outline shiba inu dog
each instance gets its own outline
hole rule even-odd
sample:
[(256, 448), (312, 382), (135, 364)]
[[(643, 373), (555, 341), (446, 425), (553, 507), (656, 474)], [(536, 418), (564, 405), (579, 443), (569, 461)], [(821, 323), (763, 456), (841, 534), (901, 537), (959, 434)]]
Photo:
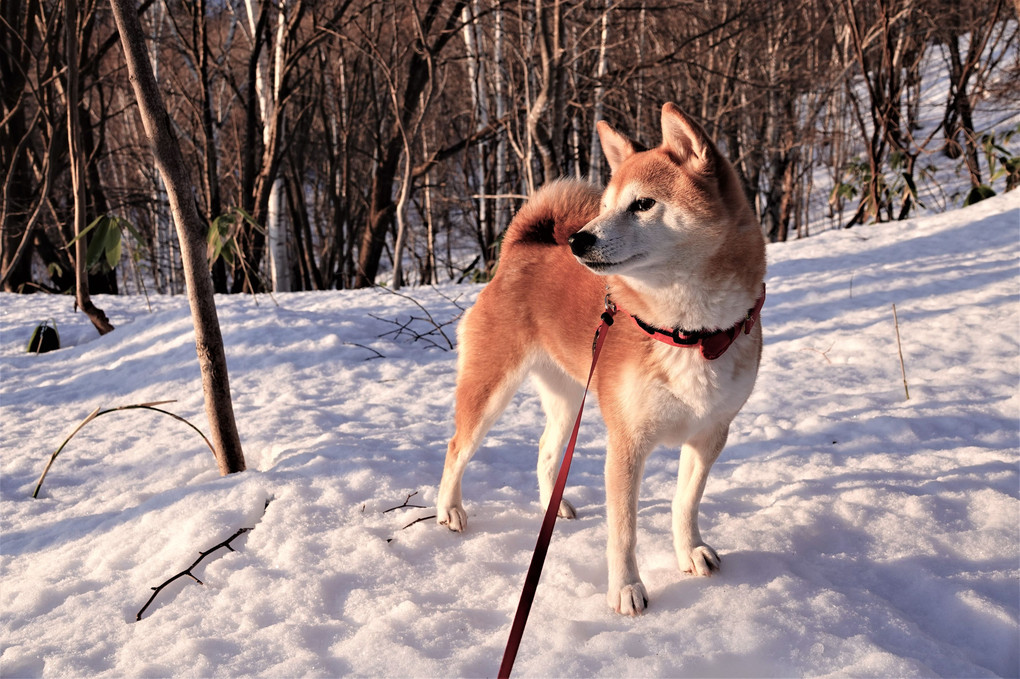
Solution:
[[(515, 217), (506, 234), (498, 270), (460, 324), (454, 437), (450, 440), (437, 501), (437, 522), (459, 532), (467, 527), (461, 487), (464, 468), (527, 374), (533, 376), (548, 422), (539, 442), (538, 481), (543, 507), (550, 501), (559, 459), (581, 399), (592, 356), (592, 334), (607, 303), (618, 306), (617, 320), (605, 344), (591, 383), (608, 430), (605, 472), (608, 532), (608, 604), (620, 614), (640, 615), (649, 603), (635, 555), (638, 494), (646, 458), (658, 444), (681, 445), (677, 490), (672, 502), (672, 533), (680, 569), (707, 576), (721, 564), (716, 551), (703, 541), (698, 525), (699, 506), (709, 470), (727, 441), (729, 425), (753, 389), (763, 341), (757, 317), (764, 299), (765, 247), (760, 228), (732, 169), (700, 126), (671, 103), (661, 113), (662, 145), (647, 150), (600, 120), (597, 130), (613, 176), (604, 190), (579, 181), (556, 181), (537, 192)], [(557, 515), (573, 519), (576, 510), (564, 499)]]

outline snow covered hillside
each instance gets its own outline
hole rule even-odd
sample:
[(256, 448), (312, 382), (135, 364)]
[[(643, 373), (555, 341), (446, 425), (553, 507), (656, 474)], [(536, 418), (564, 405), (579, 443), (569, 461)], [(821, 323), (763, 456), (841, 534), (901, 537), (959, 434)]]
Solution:
[[(419, 518), (431, 516), (452, 418), (455, 354), (432, 326), (413, 302), (383, 290), (219, 298), (237, 417), (250, 471), (220, 479), (210, 452), (193, 430), (168, 417), (141, 409), (104, 415), (83, 428), (57, 460), (36, 500), (30, 494), (50, 452), (95, 408), (176, 398), (166, 408), (205, 428), (198, 370), (185, 299), (124, 297), (98, 299), (118, 329), (100, 339), (66, 297), (0, 295), (0, 513), (0, 676), (495, 676), (541, 518), (534, 469), (542, 419), (537, 397), (528, 389), (518, 396), (466, 473), (465, 499), (471, 523), (463, 536)], [(702, 531), (723, 558), (722, 572), (709, 579), (684, 575), (675, 568), (669, 528), (677, 451), (659, 450), (649, 462), (640, 504), (638, 556), (652, 604), (641, 619), (619, 618), (606, 607), (602, 473), (604, 432), (595, 407), (588, 409), (567, 492), (580, 518), (558, 524), (515, 670), (515, 676), (1017, 676), (1020, 557), (1020, 343), (1020, 191), (958, 211), (901, 223), (827, 232), (811, 239), (770, 247), (769, 297), (763, 316), (767, 342), (757, 390), (738, 418), (704, 495)], [(409, 290), (453, 340), (453, 319), (475, 298), (479, 286)], [(254, 527), (194, 570), (204, 587), (184, 577), (162, 590), (139, 623), (134, 618), (156, 587), (242, 527)], [(23, 353), (33, 325), (55, 318), (66, 348), (38, 356)], [(910, 400), (904, 397), (892, 310), (898, 311)]]

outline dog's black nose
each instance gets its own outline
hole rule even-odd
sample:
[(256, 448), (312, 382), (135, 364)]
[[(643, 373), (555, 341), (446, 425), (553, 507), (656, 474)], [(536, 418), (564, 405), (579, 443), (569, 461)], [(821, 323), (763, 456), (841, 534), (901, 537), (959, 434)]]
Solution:
[(578, 257), (584, 256), (597, 240), (596, 236), (590, 232), (584, 231), (579, 231), (568, 237), (568, 243), (573, 254)]

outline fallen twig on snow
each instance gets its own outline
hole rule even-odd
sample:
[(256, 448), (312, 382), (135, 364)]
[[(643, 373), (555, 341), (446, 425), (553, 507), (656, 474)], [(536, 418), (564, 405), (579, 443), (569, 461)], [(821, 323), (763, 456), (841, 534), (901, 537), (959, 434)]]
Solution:
[(431, 515), (429, 516), (421, 517), (404, 526), (402, 530), (421, 522), (436, 518), (436, 515)]
[[(393, 336), (395, 339), (404, 335), (409, 335), (413, 341), (422, 341), (442, 350), (447, 351), (454, 347), (439, 325), (435, 325), (433, 320), (411, 315), (404, 323), (397, 320), (387, 319), (368, 312), (370, 318), (395, 325), (395, 329), (380, 334), (379, 337)], [(416, 331), (410, 326), (416, 322), (425, 322), (433, 324), (433, 328), (423, 332)], [(431, 338), (438, 332), (442, 336), (447, 346), (444, 345)]]
[(215, 451), (210, 441), (197, 427), (184, 418), (175, 414), (157, 407), (157, 406), (175, 402), (175, 400), (166, 400), (139, 404), (128, 405), (105, 409), (97, 408), (85, 418), (61, 444), (51, 456), (44, 469), (36, 485), (32, 497), (37, 498), (43, 482), (54, 461), (73, 437), (86, 425), (99, 416), (114, 412), (133, 409), (144, 409), (162, 413), (182, 422), (190, 427), (200, 435), (215, 456)]
[(819, 354), (831, 365), (832, 363), (831, 359), (829, 359), (828, 354), (834, 346), (835, 342), (833, 342), (827, 349), (823, 351), (813, 347), (806, 347), (801, 350), (804, 351), (812, 351)]
[[(407, 495), (407, 496), (402, 504), (390, 508), (383, 511), (384, 514), (401, 509), (420, 508), (427, 508), (422, 505), (410, 504), (410, 500), (418, 494), (418, 490)], [(418, 518), (402, 527), (402, 531), (418, 523), (436, 518), (435, 514)], [(386, 540), (387, 543), (391, 542), (395, 539), (392, 537)]]
[[(200, 585), (205, 584), (191, 572), (208, 556), (221, 548), (225, 548), (231, 552), (236, 551), (231, 546), (231, 542), (241, 535), (253, 530), (254, 526), (240, 528), (228, 538), (207, 550), (199, 552), (200, 556), (186, 569), (176, 574), (157, 586), (152, 588), (154, 592), (136, 615), (136, 621), (140, 621), (143, 614), (163, 589), (176, 580), (185, 576), (191, 578)], [(273, 498), (269, 497), (265, 502), (264, 512)]]
[[(405, 323), (381, 318), (372, 314), (367, 314), (377, 320), (391, 323), (399, 327), (395, 330), (383, 333), (380, 337), (392, 334), (397, 337), (406, 332), (412, 336), (415, 341), (421, 340), (426, 341), (438, 348), (445, 350), (453, 350), (455, 345), (442, 329), (458, 320), (461, 314), (443, 323), (437, 322), (425, 306), (410, 296), (383, 286), (376, 284), (377, 288), (410, 301), (414, 304), (425, 314), (425, 318), (413, 316)], [(416, 332), (409, 327), (414, 320), (432, 325), (432, 330), (422, 333)], [(429, 336), (439, 333), (444, 341), (446, 346), (441, 345)]]
[(367, 357), (365, 360), (382, 359), (386, 357), (376, 350), (370, 347), (360, 344), (352, 342), (344, 342), (344, 345), (358, 347), (374, 353), (376, 355)]
[(892, 306), (897, 343), (902, 376), (906, 399), (906, 401), (910, 399), (903, 355), (898, 322), (895, 302)]
[(230, 551), (236, 551), (229, 545), (232, 541), (241, 535), (252, 530), (252, 527), (245, 527), (240, 529), (227, 539), (208, 550), (200, 552), (200, 557), (186, 569), (168, 579), (159, 585), (153, 588), (153, 593), (145, 604), (136, 615), (136, 621), (140, 621), (143, 614), (159, 593), (167, 586), (179, 578), (187, 576), (191, 578), (200, 585), (205, 584), (191, 572), (196, 567), (210, 554), (224, 547)]
[(401, 505), (392, 507), (384, 511), (383, 513), (388, 513), (399, 509), (410, 508), (425, 508), (424, 506), (418, 505), (409, 504), (410, 499), (418, 494), (418, 490), (406, 496), (405, 501)]

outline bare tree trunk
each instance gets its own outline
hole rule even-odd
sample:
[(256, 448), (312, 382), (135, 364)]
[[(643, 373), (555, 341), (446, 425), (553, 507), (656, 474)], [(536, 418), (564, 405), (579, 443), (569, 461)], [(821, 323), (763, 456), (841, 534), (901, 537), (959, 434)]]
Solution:
[(404, 139), (404, 170), (402, 175), (400, 192), (395, 207), (395, 217), (397, 229), (393, 253), (393, 266), (392, 289), (399, 290), (403, 285), (403, 263), (402, 254), (406, 238), (406, 208), (409, 196), (411, 180), (411, 167), (412, 157), (409, 143), (405, 134)]
[[(431, 191), (431, 176), (427, 171), (424, 176), (424, 199), (425, 219), (427, 231), (427, 250), (424, 274), (421, 278), (422, 284), (433, 285), (438, 283), (438, 273), (435, 254), (435, 235)], [(423, 156), (428, 156), (427, 142), (423, 134)]]
[[(152, 255), (153, 273), (157, 289), (160, 293), (174, 295), (180, 290), (176, 266), (177, 254), (171, 234), (172, 228), (167, 214), (162, 207), (168, 203), (166, 191), (160, 172), (148, 166), (145, 170), (146, 177), (151, 178), (152, 192), (152, 202), (155, 206), (153, 224), (154, 234), (152, 246)], [(154, 11), (152, 32), (153, 48), (149, 54), (149, 62), (156, 80), (159, 81), (161, 65), (158, 46), (161, 40), (165, 18), (165, 3), (157, 2)], [(136, 124), (132, 123), (132, 128), (136, 128)]]
[[(496, 113), (497, 120), (503, 120), (506, 114), (507, 104), (505, 77), (506, 73), (503, 55), (503, 11), (497, 2), (494, 7), (495, 17), (494, 57)], [(497, 237), (503, 232), (507, 217), (504, 207), (505, 199), (501, 196), (507, 185), (508, 145), (506, 131), (499, 135), (496, 147), (496, 188), (497, 196), (494, 207), (494, 221), (493, 234)], [(485, 257), (486, 270), (491, 273), (497, 257), (496, 246), (489, 247), (493, 251)]]
[(593, 122), (590, 140), (589, 159), (589, 174), (588, 179), (592, 184), (602, 185), (600, 143), (597, 131), (596, 123), (603, 118), (603, 106), (605, 90), (604, 80), (607, 72), (607, 47), (609, 28), (609, 16), (612, 5), (612, 0), (605, 0), (605, 7), (602, 14), (597, 71), (596, 75), (598, 82), (594, 94)]
[[(270, 190), (269, 205), (266, 218), (266, 226), (269, 248), (272, 287), (274, 291), (290, 291), (292, 287), (290, 279), (290, 264), (287, 247), (287, 231), (282, 208), (284, 180), (277, 174)], [(277, 107), (281, 105), (280, 101), (287, 35), (287, 21), (286, 4), (281, 3), (277, 17), (277, 30), (273, 60), (273, 84), (271, 92), (267, 92), (263, 102), (265, 145), (268, 148), (276, 144), (276, 140), (268, 137), (273, 128), (268, 119), (268, 113), (271, 109), (275, 113)], [(283, 129), (282, 111), (277, 129)]]
[[(207, 198), (206, 215), (209, 220), (217, 218), (223, 213), (218, 164), (219, 147), (212, 108), (213, 99), (209, 73), (209, 65), (210, 53), (206, 17), (206, 1), (200, 0), (193, 9), (193, 23), (194, 47), (198, 69), (198, 77), (201, 95), (202, 130), (205, 140), (203, 158), (203, 167)], [(220, 256), (212, 265), (215, 292), (224, 293), (228, 292), (226, 263)]]
[[(426, 87), (432, 85), (432, 60), (456, 34), (461, 14), (468, 0), (456, 0), (431, 45), (427, 42), (442, 5), (442, 0), (431, 0), (424, 13), (424, 19), (418, 25), (417, 45), (409, 60), (406, 79), (400, 102), (395, 101), (395, 117), (390, 131), (380, 146), (380, 161), (374, 173), (367, 224), (362, 235), (359, 249), (355, 287), (369, 287), (374, 284), (387, 233), (395, 219), (395, 207), (392, 194), (401, 154), (409, 144), (404, 140), (411, 128), (419, 123), (427, 103), (422, 97)], [(391, 86), (391, 96), (396, 95)]]
[[(561, 107), (564, 53), (562, 20), (563, 10), (560, 0), (554, 0), (551, 9), (541, 0), (534, 0), (536, 39), (538, 45), (540, 62), (540, 90), (527, 116), (527, 122), (530, 142), (537, 149), (542, 162), (543, 172), (542, 183), (548, 183), (561, 174), (558, 155), (552, 139), (563, 132)], [(529, 183), (529, 194), (537, 187), (533, 181)], [(550, 109), (548, 125), (542, 123)]]
[(79, 106), (79, 81), (78, 5), (76, 0), (67, 0), (65, 21), (67, 68), (67, 85), (65, 90), (67, 98), (68, 130), (69, 153), (73, 199), (73, 211), (75, 242), (76, 303), (91, 321), (101, 335), (109, 333), (114, 328), (103, 311), (95, 306), (90, 298), (86, 257), (88, 241), (84, 237), (86, 201), (84, 180), (85, 170), (85, 152), (83, 147)]
[[(943, 35), (942, 40), (948, 49), (950, 76), (949, 99), (943, 125), (948, 143), (959, 143), (957, 136), (962, 135), (964, 156), (972, 187), (978, 187), (983, 183), (979, 159), (978, 139), (973, 120), (973, 104), (969, 81), (981, 71), (981, 56), (986, 48), (1004, 7), (1002, 2), (996, 2), (990, 15), (980, 19), (975, 11), (972, 19), (964, 24), (961, 16), (962, 8), (957, 8), (939, 28), (938, 32)], [(967, 56), (961, 55), (960, 36), (969, 33)]]
[(207, 268), (205, 249), (206, 230), (199, 216), (192, 193), (189, 175), (151, 68), (138, 15), (132, 0), (110, 0), (145, 132), (166, 187), (179, 239), (189, 302), (195, 333), (196, 346), (202, 377), (205, 405), (217, 461), (221, 474), (244, 471), (245, 463), (231, 403), (226, 359), (214, 301), (212, 281)]
[(269, 251), (270, 277), (273, 292), (288, 292), (293, 290), (290, 272), (290, 262), (286, 224), (283, 207), (284, 195), (284, 178), (277, 175), (270, 192), (266, 221), (267, 236)]
[[(32, 3), (3, 3), (0, 7), (0, 75), (5, 85), (0, 89), (0, 108), (5, 114), (0, 126), (0, 198), (0, 288), (11, 293), (32, 281), (31, 257), (35, 226), (49, 193), (51, 173), (48, 161), (42, 174), (42, 184), (38, 200), (33, 200), (22, 187), (32, 186), (33, 176), (28, 147), (32, 129), (42, 115), (41, 110), (30, 119), (27, 110), (21, 103), (27, 89), (31, 46), (35, 41), (36, 26)], [(50, 159), (51, 154), (48, 150), (45, 158)]]
[[(488, 126), (490, 122), (488, 99), (485, 87), (487, 80), (485, 62), (482, 57), (484, 51), (483, 32), (479, 24), (480, 11), (477, 0), (473, 0), (470, 7), (465, 6), (463, 34), (467, 56), (468, 76), (476, 130), (480, 130)], [(478, 195), (476, 218), (477, 222), (477, 231), (481, 245), (487, 273), (491, 271), (494, 258), (495, 241), (498, 233), (494, 214), (490, 213), (486, 167), (488, 163), (488, 154), (487, 145), (479, 145), (473, 176), (474, 186), (471, 190)], [(501, 64), (496, 61), (494, 68), (497, 91), (501, 88), (500, 75)], [(501, 40), (498, 33), (501, 29), (497, 22), (497, 40)], [(500, 207), (497, 201), (496, 210)]]

